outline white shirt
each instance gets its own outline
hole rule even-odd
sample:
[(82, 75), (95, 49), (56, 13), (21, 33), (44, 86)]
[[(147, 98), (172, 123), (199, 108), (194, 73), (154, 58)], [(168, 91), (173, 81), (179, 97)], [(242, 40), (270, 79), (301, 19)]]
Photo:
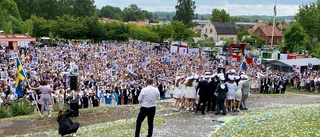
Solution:
[(156, 100), (159, 99), (160, 99), (160, 93), (158, 89), (150, 85), (142, 89), (138, 98), (139, 101), (142, 102), (141, 105), (141, 107), (149, 108), (151, 107), (155, 107), (156, 105)]

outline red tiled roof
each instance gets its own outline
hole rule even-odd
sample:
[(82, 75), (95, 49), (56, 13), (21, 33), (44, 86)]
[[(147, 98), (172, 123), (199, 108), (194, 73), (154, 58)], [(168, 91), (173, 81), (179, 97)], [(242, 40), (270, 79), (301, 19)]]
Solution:
[(99, 18), (99, 21), (102, 22), (106, 22), (119, 21), (114, 19), (108, 18)]
[(148, 24), (148, 22), (138, 21), (129, 21), (129, 24), (133, 24), (139, 26), (147, 26)]
[[(266, 36), (272, 36), (272, 35), (273, 26), (260, 26), (261, 30), (265, 33)], [(282, 34), (275, 25), (274, 30), (274, 35), (273, 36), (282, 36)]]

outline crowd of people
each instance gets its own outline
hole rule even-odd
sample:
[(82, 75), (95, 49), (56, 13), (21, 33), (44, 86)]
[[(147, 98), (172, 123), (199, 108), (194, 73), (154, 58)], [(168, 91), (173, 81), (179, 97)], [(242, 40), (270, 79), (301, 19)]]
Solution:
[[(259, 64), (255, 62), (249, 65), (246, 73), (240, 68), (241, 62), (237, 62), (228, 57), (223, 59), (217, 56), (211, 59), (205, 54), (186, 54), (172, 53), (165, 47), (160, 47), (156, 44), (142, 43), (135, 41), (124, 43), (101, 43), (93, 44), (82, 42), (73, 42), (60, 47), (38, 47), (32, 46), (21, 49), (17, 56), (10, 48), (2, 47), (1, 62), (2, 71), (8, 71), (8, 78), (1, 81), (0, 95), (1, 93), (0, 104), (5, 105), (19, 97), (15, 94), (16, 84), (16, 67), (15, 58), (18, 57), (26, 73), (28, 82), (23, 82), (21, 86), (23, 91), (23, 96), (40, 105), (42, 104), (40, 93), (40, 89), (34, 87), (44, 86), (40, 81), (47, 81), (48, 86), (52, 89), (52, 102), (46, 102), (46, 105), (65, 102), (68, 103), (73, 100), (77, 100), (80, 108), (96, 107), (106, 105), (118, 105), (139, 104), (138, 97), (142, 88), (146, 86), (145, 80), (148, 78), (155, 78), (154, 85), (159, 88), (161, 99), (175, 98), (174, 110), (178, 111), (184, 108), (188, 111), (196, 111), (197, 105), (203, 109), (206, 107), (208, 111), (216, 110), (216, 105), (223, 109), (220, 99), (225, 98), (227, 111), (239, 111), (241, 108), (246, 110), (244, 99), (250, 92), (257, 93), (285, 93), (287, 84), (302, 89), (315, 90), (320, 81), (319, 77), (316, 79), (310, 79), (315, 73), (308, 71), (304, 74), (294, 73), (287, 74), (283, 72), (271, 70), (267, 70), (263, 64)], [(77, 90), (70, 90), (70, 75), (77, 74)], [(209, 86), (208, 90), (204, 92), (203, 87)], [(225, 97), (222, 91), (227, 91)], [(303, 79), (295, 80), (299, 77)], [(207, 79), (207, 83), (202, 81)], [(40, 99), (40, 103), (35, 101)]]

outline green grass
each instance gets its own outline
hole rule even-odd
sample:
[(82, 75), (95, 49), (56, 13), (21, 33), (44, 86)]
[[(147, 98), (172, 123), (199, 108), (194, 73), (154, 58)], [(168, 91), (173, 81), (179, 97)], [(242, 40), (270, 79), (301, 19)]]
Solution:
[[(131, 118), (133, 119), (129, 119), (117, 120), (118, 121), (104, 123), (81, 127), (81, 124), (77, 134), (78, 137), (86, 137), (90, 136), (99, 137), (130, 137), (134, 136), (136, 119)], [(58, 135), (58, 131), (51, 131), (47, 132), (43, 132), (30, 134), (16, 136), (19, 137), (24, 137), (40, 135), (46, 135), (51, 137), (57, 137)], [(157, 117), (156, 117), (154, 121), (154, 127), (166, 123), (165, 119)], [(141, 132), (142, 133), (146, 133), (148, 128), (147, 123), (147, 119), (145, 119), (142, 125)]]
[(275, 106), (268, 108), (262, 108), (249, 111), (240, 116), (234, 117), (228, 122), (227, 122), (218, 130), (213, 132), (212, 137), (225, 137), (229, 136), (236, 137), (267, 137), (295, 137), (299, 136), (306, 137), (313, 137), (320, 136), (320, 107), (319, 103), (314, 105), (303, 105), (298, 107), (289, 105), (285, 106)]
[(287, 86), (286, 90), (292, 92), (302, 94), (307, 94), (311, 95), (309, 94), (314, 95), (320, 95), (320, 93), (310, 92), (305, 90), (299, 91), (301, 90), (294, 88), (289, 87), (291, 86)]
[(282, 98), (295, 97), (300, 96), (302, 95), (290, 94), (251, 94), (250, 97), (269, 97), (278, 98)]

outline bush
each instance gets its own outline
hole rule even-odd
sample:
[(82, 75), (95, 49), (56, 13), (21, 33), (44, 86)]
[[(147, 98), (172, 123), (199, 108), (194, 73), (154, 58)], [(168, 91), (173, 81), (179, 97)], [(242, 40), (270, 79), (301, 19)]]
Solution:
[(10, 111), (11, 116), (15, 116), (28, 115), (33, 113), (34, 111), (34, 106), (31, 106), (27, 100), (25, 99), (21, 99), (14, 101), (9, 108), (9, 113)]
[(57, 104), (53, 104), (52, 107), (53, 112), (59, 112), (61, 110), (66, 110), (70, 107), (66, 104), (62, 103), (55, 103)]
[(0, 106), (0, 118), (6, 118), (10, 117), (10, 113), (9, 113), (8, 109), (4, 108), (6, 107)]

